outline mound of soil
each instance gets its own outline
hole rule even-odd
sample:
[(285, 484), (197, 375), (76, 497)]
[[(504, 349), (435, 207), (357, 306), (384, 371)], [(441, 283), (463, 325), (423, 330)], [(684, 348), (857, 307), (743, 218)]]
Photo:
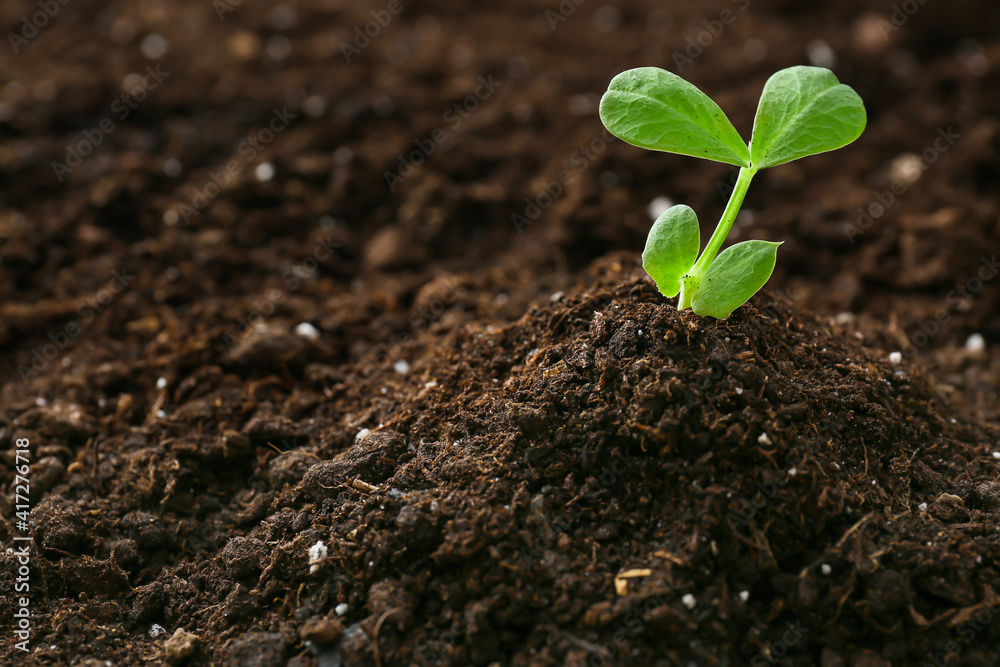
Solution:
[[(15, 420), (20, 437), (62, 437), (78, 456), (34, 510), (41, 622), (49, 627), (38, 657), (63, 655), (62, 640), (99, 626), (103, 633), (75, 646), (76, 653), (131, 665), (148, 658), (224, 665), (432, 665), (913, 664), (955, 641), (965, 665), (996, 663), (996, 630), (980, 620), (996, 603), (1000, 484), (975, 482), (993, 477), (995, 436), (952, 417), (917, 369), (765, 294), (724, 322), (678, 312), (664, 302), (631, 259), (613, 257), (597, 263), (570, 295), (557, 294), (508, 327), (466, 326), (420, 339), (407, 370), (375, 368), (362, 383), (323, 376), (313, 368), (242, 384), (235, 361), (168, 393), (184, 407), (147, 428), (126, 425), (138, 401), (122, 399), (100, 427), (122, 434), (95, 469), (86, 446), (98, 427), (65, 403), (32, 408)], [(253, 345), (241, 362), (256, 368), (291, 354), (288, 345)], [(156, 624), (179, 634), (163, 645), (132, 639)], [(55, 452), (38, 451), (35, 476), (43, 479)], [(293, 338), (277, 324), (255, 335)], [(5, 555), (5, 575), (17, 563)]]
[[(340, 49), (387, 4), (324, 0), (248, 2), (72, 0), (17, 52), (0, 52), (0, 336), (0, 542), (16, 536), (14, 442), (30, 439), (32, 655), (15, 653), (8, 614), (0, 615), (0, 648), (22, 664), (400, 665), (803, 664), (996, 664), (996, 468), (1000, 322), (998, 165), (1000, 150), (1000, 4), (923, 3), (900, 24), (896, 1), (831, 3), (629, 0), (605, 3), (423, 1), (405, 6), (349, 63)], [(692, 205), (707, 226), (721, 213), (733, 171), (724, 165), (648, 152), (606, 138), (596, 104), (614, 74), (642, 64), (671, 68), (715, 98), (746, 137), (764, 81), (780, 67), (827, 63), (867, 104), (869, 128), (851, 148), (770, 169), (756, 180), (730, 239), (784, 240), (770, 294), (721, 324), (673, 312), (634, 265), (658, 196)], [(32, 0), (0, 4), (0, 20), (17, 32), (40, 10)], [(165, 74), (123, 118), (119, 101), (149, 69)], [(94, 135), (102, 139), (68, 174), (51, 167)], [(14, 601), (14, 554), (0, 553), (0, 596)], [(291, 121), (258, 149), (245, 148), (278, 114)], [(447, 138), (416, 164), (409, 156), (444, 130)], [(551, 202), (542, 196), (565, 169), (573, 178)]]

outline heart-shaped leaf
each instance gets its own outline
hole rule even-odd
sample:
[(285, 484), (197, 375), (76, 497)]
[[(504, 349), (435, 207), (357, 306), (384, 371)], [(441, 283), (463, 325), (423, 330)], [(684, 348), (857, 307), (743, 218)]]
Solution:
[(655, 282), (660, 292), (665, 296), (673, 297), (679, 294), (682, 276), (689, 271), (697, 258), (700, 245), (700, 230), (695, 212), (687, 205), (677, 205), (668, 209), (657, 218), (649, 232), (642, 256), (642, 266)]
[(765, 85), (756, 114), (750, 148), (751, 161), (755, 169), (783, 164), (799, 158), (840, 148), (852, 142), (859, 137), (866, 125), (866, 114), (862, 100), (854, 90), (838, 81), (832, 71), (823, 68), (798, 66), (782, 70), (771, 76)]
[(600, 118), (611, 133), (629, 143), (644, 148), (709, 159), (738, 166), (750, 166), (749, 149), (719, 106), (693, 85), (672, 73), (656, 67), (644, 67), (625, 71), (613, 78), (600, 103)]
[(692, 299), (692, 308), (696, 314), (712, 316), (721, 319), (728, 317), (734, 310), (748, 301), (767, 281), (775, 267), (777, 247), (782, 244), (757, 240), (750, 240), (733, 245), (723, 251), (708, 268), (701, 277), (696, 291)]

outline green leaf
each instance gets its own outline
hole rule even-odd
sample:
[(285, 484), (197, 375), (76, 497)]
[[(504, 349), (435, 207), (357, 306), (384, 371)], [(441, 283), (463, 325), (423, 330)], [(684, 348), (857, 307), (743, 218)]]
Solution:
[(748, 301), (767, 281), (775, 267), (777, 247), (782, 244), (757, 240), (750, 240), (730, 246), (719, 255), (700, 278), (698, 289), (692, 299), (692, 308), (696, 314), (712, 316), (721, 319), (728, 317), (734, 310)]
[(866, 125), (866, 115), (862, 100), (855, 91), (848, 86), (840, 83), (830, 70), (814, 67), (798, 66), (782, 70), (771, 76), (765, 85), (755, 119), (750, 148), (751, 160), (755, 169), (783, 164), (799, 158), (840, 148), (852, 142), (859, 137)]
[(657, 218), (649, 232), (642, 256), (643, 268), (654, 281), (662, 294), (669, 297), (676, 296), (680, 290), (681, 278), (692, 266), (697, 258), (700, 245), (700, 230), (695, 212), (687, 205), (676, 205), (668, 209)]
[(750, 166), (749, 151), (743, 140), (718, 105), (693, 85), (673, 73), (654, 67), (643, 67), (622, 72), (612, 80), (600, 103), (600, 118), (611, 133), (629, 143), (644, 148), (709, 159), (738, 166)]

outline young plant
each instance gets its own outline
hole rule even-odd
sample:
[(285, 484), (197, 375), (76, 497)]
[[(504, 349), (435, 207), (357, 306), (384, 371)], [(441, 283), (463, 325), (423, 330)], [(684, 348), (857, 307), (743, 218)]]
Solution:
[(600, 119), (612, 134), (637, 147), (708, 159), (741, 167), (737, 182), (717, 227), (699, 257), (700, 235), (698, 220), (692, 208), (682, 205), (672, 206), (653, 223), (642, 255), (643, 267), (666, 297), (679, 295), (678, 310), (689, 308), (698, 314), (724, 319), (746, 302), (766, 283), (774, 268), (778, 243), (755, 240), (740, 242), (719, 253), (739, 211), (753, 176), (760, 170), (845, 146), (860, 136), (866, 124), (866, 114), (861, 98), (827, 69), (799, 66), (778, 71), (767, 81), (760, 100), (749, 145), (745, 143), (719, 106), (693, 85), (672, 73), (652, 66), (628, 70), (614, 77), (600, 103)]

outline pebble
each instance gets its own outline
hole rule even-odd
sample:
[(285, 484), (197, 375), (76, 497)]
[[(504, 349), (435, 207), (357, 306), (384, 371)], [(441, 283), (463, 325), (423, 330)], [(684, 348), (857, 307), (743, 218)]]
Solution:
[(318, 541), (310, 547), (308, 552), (309, 558), (309, 573), (311, 574), (317, 571), (322, 563), (328, 557), (328, 548), (322, 541)]
[(836, 57), (835, 53), (828, 43), (822, 40), (817, 39), (811, 41), (807, 46), (807, 56), (810, 64), (817, 67), (830, 68), (834, 66), (836, 62)]
[(661, 196), (653, 199), (648, 205), (647, 209), (650, 216), (653, 220), (655, 220), (668, 209), (674, 206), (674, 202), (666, 196)]
[(688, 609), (694, 609), (697, 603), (696, 598), (691, 594), (685, 594), (682, 598), (682, 602), (684, 606)]
[(162, 36), (156, 33), (152, 33), (145, 36), (142, 41), (140, 47), (144, 56), (154, 60), (162, 58), (168, 52), (168, 41)]
[(180, 176), (183, 170), (183, 166), (181, 162), (175, 158), (168, 158), (163, 165), (163, 170), (165, 175), (171, 178), (175, 178)]
[(897, 365), (902, 362), (902, 355), (900, 351), (895, 351), (889, 354), (889, 360), (893, 365)]
[(260, 181), (265, 182), (271, 180), (275, 174), (275, 169), (273, 164), (269, 162), (265, 162), (258, 165), (255, 169), (255, 177)]
[(295, 333), (300, 336), (314, 341), (320, 337), (320, 332), (313, 324), (306, 322), (302, 322), (296, 326)]
[(335, 611), (339, 616), (344, 616), (348, 613), (349, 607), (348, 603), (340, 603), (335, 607)]
[(921, 176), (924, 170), (924, 165), (919, 155), (915, 153), (903, 153), (894, 158), (889, 166), (889, 175), (891, 179), (900, 181), (903, 185), (908, 187), (914, 184)]
[(774, 443), (766, 432), (763, 432), (757, 439), (759, 443), (765, 446), (770, 446)]
[(965, 344), (966, 351), (975, 353), (976, 352), (980, 352), (984, 350), (986, 346), (984, 337), (978, 333), (973, 333), (968, 338)]
[(163, 649), (164, 658), (168, 663), (176, 665), (181, 663), (190, 657), (197, 649), (200, 642), (200, 637), (179, 627), (170, 638), (165, 643)]
[(319, 644), (333, 644), (339, 638), (343, 631), (343, 624), (337, 619), (324, 616), (315, 616), (306, 621), (299, 629), (299, 635), (303, 640), (315, 642)]

